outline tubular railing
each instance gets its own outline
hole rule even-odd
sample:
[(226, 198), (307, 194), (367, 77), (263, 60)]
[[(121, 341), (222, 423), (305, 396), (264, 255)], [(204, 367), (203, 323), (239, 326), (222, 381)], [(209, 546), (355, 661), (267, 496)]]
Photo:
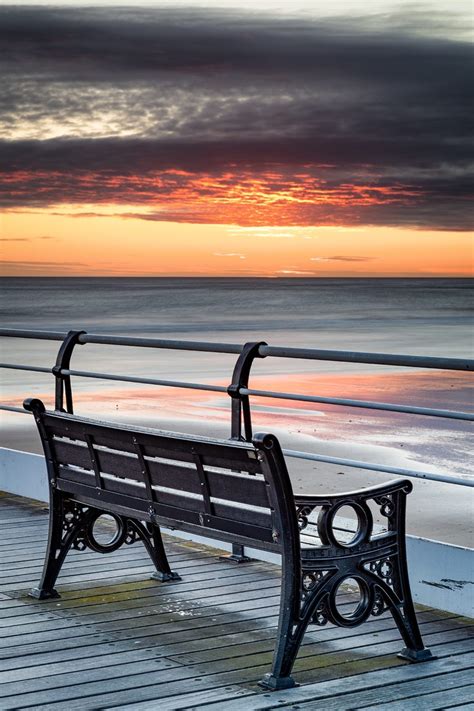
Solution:
[[(55, 365), (51, 368), (11, 363), (0, 363), (1, 368), (42, 373), (52, 373), (55, 378), (55, 409), (73, 413), (73, 402), (71, 376), (223, 393), (231, 396), (231, 438), (236, 439), (252, 439), (250, 397), (261, 397), (295, 401), (320, 403), (353, 408), (358, 408), (456, 420), (474, 421), (474, 413), (382, 402), (262, 390), (249, 388), (248, 383), (253, 361), (257, 358), (275, 357), (431, 369), (469, 372), (473, 370), (474, 360), (468, 359), (313, 349), (270, 346), (264, 342), (254, 342), (243, 344), (188, 341), (92, 334), (81, 331), (62, 332), (8, 329), (0, 329), (0, 336), (14, 338), (25, 338), (61, 341)], [(79, 344), (100, 344), (238, 355), (230, 385), (225, 386), (79, 370), (70, 368), (70, 362), (74, 347)], [(474, 486), (474, 481), (455, 476), (450, 476), (437, 473), (394, 467), (346, 458), (340, 458), (286, 449), (283, 453), (291, 457), (386, 473), (466, 486)], [(9, 405), (0, 405), (1, 410), (25, 413), (22, 408)]]

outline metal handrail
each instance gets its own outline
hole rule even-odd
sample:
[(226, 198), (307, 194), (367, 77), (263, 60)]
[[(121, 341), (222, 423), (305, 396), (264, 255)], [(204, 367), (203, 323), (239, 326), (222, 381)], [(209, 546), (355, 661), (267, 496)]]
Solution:
[[(146, 378), (146, 377), (115, 374), (96, 372), (67, 369), (61, 369), (61, 375), (125, 382), (156, 385), (187, 389), (191, 389), (227, 393), (227, 387), (215, 385), (199, 383), (193, 383), (182, 381), (175, 381), (164, 379)], [(52, 368), (12, 364), (10, 363), (0, 363), (0, 368), (9, 369), (16, 369), (26, 371), (52, 373)]]
[(66, 370), (62, 371), (65, 375), (72, 375), (82, 377), (136, 383), (150, 384), (154, 385), (188, 389), (216, 392), (227, 393), (227, 387), (215, 385), (199, 383), (193, 383), (181, 381), (175, 381), (163, 379), (144, 378), (139, 376), (128, 376), (93, 372), (73, 370)]
[(279, 392), (251, 389), (242, 389), (240, 394), (255, 396), (306, 402), (310, 402), (357, 408), (371, 409), (385, 411), (397, 412), (401, 413), (461, 420), (474, 421), (474, 413), (413, 406), (408, 406), (390, 403), (342, 398), (335, 398), (320, 396), (314, 396), (283, 392)]
[[(293, 393), (241, 388), (239, 393), (242, 395), (325, 404), (349, 407), (395, 412), (425, 416), (468, 421), (474, 421), (474, 413), (396, 404), (383, 402), (307, 395)], [(61, 374), (71, 376), (125, 382), (155, 385), (186, 389), (227, 393), (228, 388), (224, 386), (168, 380), (99, 372), (68, 369), (62, 369)], [(52, 368), (27, 365), (20, 365), (8, 363), (0, 363), (0, 368), (35, 372), (52, 373)]]
[(0, 329), (0, 335), (4, 337), (25, 338), (44, 340), (64, 340), (67, 334), (66, 332), (36, 330), (27, 329), (29, 330), (21, 329)]
[[(264, 357), (270, 356), (277, 357), (379, 365), (390, 365), (431, 369), (474, 371), (474, 359), (470, 359), (363, 352), (327, 350), (317, 349), (271, 346), (266, 345), (259, 348), (259, 356)], [(80, 344), (97, 344), (164, 349), (199, 351), (220, 353), (241, 354), (242, 344), (190, 341), (94, 334), (85, 333), (77, 339)], [(62, 332), (10, 329), (0, 329), (0, 336), (22, 338), (34, 338), (48, 340), (63, 340), (67, 334)]]
[[(7, 363), (1, 363), (0, 367), (32, 372), (53, 373), (56, 379), (67, 379), (71, 376), (199, 390), (231, 394), (234, 404), (240, 399), (252, 396), (328, 404), (340, 406), (379, 410), (452, 419), (474, 421), (474, 413), (470, 413), (381, 402), (336, 398), (252, 389), (247, 387), (225, 386), (88, 371), (76, 370), (56, 364), (53, 368)], [(466, 359), (417, 356), (268, 346), (263, 344), (246, 344), (255, 346), (249, 368), (255, 357), (279, 357), (399, 366), (464, 371), (473, 371), (474, 360)], [(112, 336), (82, 332), (73, 332), (74, 342), (81, 344), (100, 344), (239, 354), (241, 360), (245, 347), (239, 344), (185, 341), (164, 339)], [(307, 453), (294, 450), (283, 450), (287, 456), (387, 473), (467, 486), (474, 486), (474, 482), (460, 477), (440, 475), (436, 473), (390, 467), (356, 460)], [(63, 345), (71, 335), (62, 332), (10, 329), (0, 329), (0, 336), (63, 341)], [(0, 404), (1, 411), (24, 412), (21, 408)]]
[(404, 366), (413, 368), (474, 371), (474, 360), (470, 359), (394, 354), (327, 350), (285, 347), (278, 347), (266, 346), (259, 349), (263, 357), (267, 356), (330, 361), (363, 364)]
[(24, 371), (39, 372), (52, 374), (52, 368), (37, 366), (18, 364), (4, 363), (0, 363), (0, 368), (7, 369), (11, 369)]
[(474, 480), (465, 479), (461, 477), (451, 476), (449, 478), (441, 474), (433, 472), (416, 471), (416, 475), (413, 470), (396, 467), (385, 466), (349, 459), (309, 453), (293, 450), (283, 449), (284, 454), (290, 457), (339, 465), (354, 468), (360, 468), (377, 472), (381, 471), (399, 476), (405, 476), (430, 480), (446, 483), (456, 484), (469, 487), (474, 487)]

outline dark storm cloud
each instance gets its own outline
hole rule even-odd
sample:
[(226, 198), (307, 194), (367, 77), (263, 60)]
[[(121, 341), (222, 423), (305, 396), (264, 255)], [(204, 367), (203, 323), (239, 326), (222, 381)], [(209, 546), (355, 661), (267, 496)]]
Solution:
[[(175, 169), (193, 171), (214, 170), (226, 165), (260, 168), (273, 165), (289, 166), (303, 170), (305, 166), (314, 165), (329, 169), (337, 182), (346, 176), (346, 171), (355, 167), (376, 167), (392, 181), (401, 178), (409, 181), (411, 175), (424, 175), (426, 180), (439, 185), (457, 183), (473, 158), (467, 153), (468, 145), (460, 140), (440, 145), (424, 136), (413, 134), (404, 140), (388, 135), (331, 136), (327, 134), (289, 139), (249, 139), (244, 136), (230, 140), (184, 141), (134, 138), (72, 139), (55, 139), (39, 141), (0, 141), (1, 166), (3, 170), (26, 170), (30, 169), (56, 171), (63, 170), (106, 171), (121, 174)], [(440, 173), (430, 173), (432, 167), (440, 168)]]
[(274, 18), (256, 13), (229, 11), (128, 8), (49, 8), (4, 6), (0, 13), (0, 38), (7, 51), (7, 59), (21, 73), (25, 67), (38, 73), (50, 67), (53, 75), (67, 74), (68, 81), (86, 78), (97, 80), (140, 78), (148, 72), (154, 75), (157, 71), (189, 73), (242, 71), (268, 75), (299, 72), (329, 80), (342, 78), (341, 70), (347, 70), (354, 77), (385, 82), (403, 78), (404, 84), (424, 79), (433, 82), (433, 69), (438, 69), (437, 81), (452, 77), (452, 71), (466, 56), (470, 44), (414, 34), (408, 30), (429, 30), (433, 14), (428, 10), (410, 13), (390, 31), (391, 17), (384, 16), (383, 28), (378, 17), (341, 18), (312, 21), (308, 19)]
[[(149, 194), (141, 189), (140, 179), (161, 171), (180, 170), (196, 175), (273, 170), (302, 182), (323, 177), (326, 190), (339, 190), (343, 185), (402, 186), (413, 194), (411, 200), (356, 207), (350, 221), (466, 229), (471, 224), (464, 205), (470, 191), (469, 168), (472, 161), (470, 97), (471, 47), (467, 43), (438, 37), (444, 19), (414, 6), (410, 14), (399, 13), (390, 19), (378, 17), (313, 21), (225, 11), (106, 8), (0, 8), (0, 38), (3, 48), (3, 98), (0, 111), (6, 141), (0, 142), (1, 171), (22, 173), (21, 181), (5, 187), (3, 206), (54, 204), (58, 202), (94, 202), (116, 201), (137, 204), (151, 202)], [(157, 188), (154, 202), (158, 202), (186, 181), (178, 177)], [(192, 221), (192, 214), (167, 206), (166, 214)], [(303, 224), (321, 214), (317, 207), (301, 212)], [(121, 176), (137, 176), (136, 186), (114, 183)], [(35, 140), (15, 140), (24, 124), (24, 135)], [(445, 27), (458, 20), (444, 16)], [(91, 172), (97, 176), (96, 181), (85, 179)], [(207, 219), (196, 212), (194, 220)], [(158, 210), (154, 219), (164, 219)]]

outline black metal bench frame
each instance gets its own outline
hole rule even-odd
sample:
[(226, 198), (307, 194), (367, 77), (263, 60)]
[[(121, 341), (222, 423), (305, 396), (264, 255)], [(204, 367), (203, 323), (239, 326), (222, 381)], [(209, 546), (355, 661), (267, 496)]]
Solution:
[[(405, 550), (405, 504), (413, 485), (407, 480), (397, 480), (364, 490), (336, 495), (295, 496), (278, 440), (271, 434), (256, 434), (251, 442), (216, 440), (85, 419), (66, 412), (47, 411), (39, 399), (27, 399), (24, 405), (35, 417), (45, 453), (50, 491), (50, 528), (43, 575), (38, 587), (30, 594), (41, 599), (59, 596), (54, 586), (68, 550), (88, 548), (103, 553), (114, 551), (122, 545), (142, 540), (156, 568), (154, 576), (163, 582), (180, 579), (178, 573), (170, 570), (159, 526), (188, 531), (211, 538), (281, 554), (282, 579), (279, 621), (272, 668), (259, 683), (269, 689), (283, 689), (296, 685), (290, 674), (307, 626), (330, 623), (345, 627), (359, 626), (370, 616), (390, 610), (406, 646), (398, 656), (413, 662), (425, 661), (433, 655), (423, 645), (410, 592)], [(360, 592), (359, 605), (348, 615), (338, 608), (337, 595), (340, 586), (349, 578), (356, 581)], [(347, 505), (356, 512), (357, 530), (351, 540), (341, 540), (333, 522), (340, 508)], [(105, 513), (111, 515), (117, 524), (116, 534), (109, 544), (100, 543), (93, 532), (96, 520)], [(388, 522), (386, 533), (374, 534), (371, 500)], [(320, 543), (318, 547), (304, 543), (307, 528), (316, 526)], [(309, 521), (316, 508), (320, 511), (316, 524)], [(247, 435), (252, 432), (248, 418)]]

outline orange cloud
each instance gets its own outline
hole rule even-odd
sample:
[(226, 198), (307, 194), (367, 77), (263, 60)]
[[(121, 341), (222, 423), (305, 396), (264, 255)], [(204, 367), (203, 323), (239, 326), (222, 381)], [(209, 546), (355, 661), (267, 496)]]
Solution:
[(55, 205), (63, 203), (130, 204), (148, 208), (148, 213), (126, 213), (122, 217), (139, 217), (150, 220), (171, 220), (185, 222), (249, 225), (280, 225), (349, 224), (367, 221), (377, 223), (380, 219), (375, 212), (370, 218), (370, 211), (383, 209), (395, 205), (410, 205), (422, 198), (422, 192), (407, 185), (381, 185), (375, 178), (369, 183), (366, 179), (349, 183), (316, 176), (315, 171), (295, 174), (274, 169), (260, 172), (257, 176), (253, 171), (225, 171), (219, 174), (195, 174), (180, 170), (171, 170), (140, 175), (112, 175), (101, 172), (62, 173), (55, 171), (14, 171), (0, 176), (0, 186), (4, 187), (12, 203), (26, 203), (40, 205)]

